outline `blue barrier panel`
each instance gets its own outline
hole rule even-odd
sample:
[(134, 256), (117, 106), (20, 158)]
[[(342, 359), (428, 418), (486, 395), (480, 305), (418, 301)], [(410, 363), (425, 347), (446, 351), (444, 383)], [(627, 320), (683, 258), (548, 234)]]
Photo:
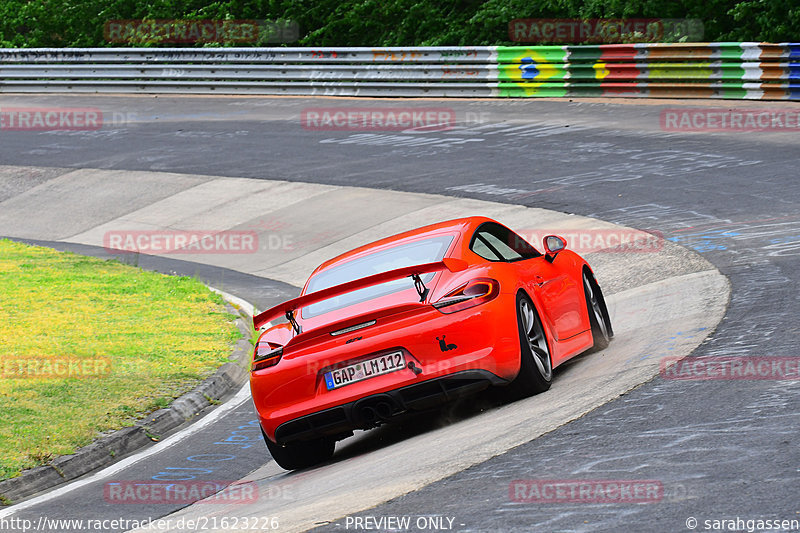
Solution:
[(787, 91), (787, 95), (789, 100), (796, 100), (800, 101), (800, 83), (790, 82)]

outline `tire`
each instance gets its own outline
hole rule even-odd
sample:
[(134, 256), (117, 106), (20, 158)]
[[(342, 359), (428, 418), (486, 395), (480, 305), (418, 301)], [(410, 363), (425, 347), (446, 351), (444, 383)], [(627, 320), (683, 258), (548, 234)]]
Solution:
[(521, 399), (548, 390), (551, 385), (553, 372), (549, 346), (544, 329), (537, 310), (528, 296), (521, 292), (516, 297), (516, 311), (520, 345), (520, 353), (521, 361), (519, 373), (509, 386), (508, 393), (510, 399)]
[(592, 349), (596, 351), (604, 349), (608, 346), (613, 335), (613, 331), (610, 319), (602, 292), (599, 286), (593, 276), (587, 272), (584, 272), (583, 277), (584, 291), (594, 344)]
[(329, 459), (333, 456), (335, 445), (335, 440), (323, 438), (311, 441), (299, 441), (286, 444), (282, 446), (272, 442), (266, 435), (262, 428), (262, 433), (267, 447), (271, 455), (277, 464), (282, 468), (286, 470), (297, 470), (313, 466), (323, 462)]

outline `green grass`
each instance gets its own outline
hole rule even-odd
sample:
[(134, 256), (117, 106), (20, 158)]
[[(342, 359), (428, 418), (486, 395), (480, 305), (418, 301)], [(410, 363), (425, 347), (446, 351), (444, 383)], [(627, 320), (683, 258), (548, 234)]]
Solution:
[[(232, 315), (226, 312), (221, 298), (195, 279), (148, 272), (121, 264), (0, 239), (0, 445), (0, 479), (15, 477), (21, 470), (38, 466), (57, 456), (74, 452), (103, 432), (129, 426), (192, 388), (228, 359), (233, 345), (241, 336)], [(109, 371), (71, 377), (20, 377), (18, 363), (65, 360), (107, 362)]]

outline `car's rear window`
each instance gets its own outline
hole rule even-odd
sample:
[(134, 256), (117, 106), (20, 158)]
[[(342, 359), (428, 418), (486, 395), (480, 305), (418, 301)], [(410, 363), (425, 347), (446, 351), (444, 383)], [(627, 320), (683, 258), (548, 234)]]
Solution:
[[(417, 241), (404, 244), (359, 258), (323, 271), (312, 277), (308, 284), (306, 294), (372, 275), (404, 267), (439, 261), (443, 258), (454, 238), (451, 234)], [(365, 288), (310, 305), (303, 309), (302, 316), (308, 318), (358, 303), (413, 287), (413, 282), (409, 277)], [(433, 277), (432, 273), (421, 277), (425, 283)]]

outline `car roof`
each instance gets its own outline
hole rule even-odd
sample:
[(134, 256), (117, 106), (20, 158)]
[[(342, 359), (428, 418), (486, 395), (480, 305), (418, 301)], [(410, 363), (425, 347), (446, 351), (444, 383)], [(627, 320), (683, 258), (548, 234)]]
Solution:
[(380, 250), (386, 249), (422, 238), (445, 234), (451, 234), (457, 232), (462, 234), (470, 233), (480, 225), (486, 222), (496, 222), (490, 218), (478, 216), (450, 220), (429, 225), (397, 234), (359, 247), (326, 261), (316, 268), (311, 276), (334, 266), (339, 265)]

